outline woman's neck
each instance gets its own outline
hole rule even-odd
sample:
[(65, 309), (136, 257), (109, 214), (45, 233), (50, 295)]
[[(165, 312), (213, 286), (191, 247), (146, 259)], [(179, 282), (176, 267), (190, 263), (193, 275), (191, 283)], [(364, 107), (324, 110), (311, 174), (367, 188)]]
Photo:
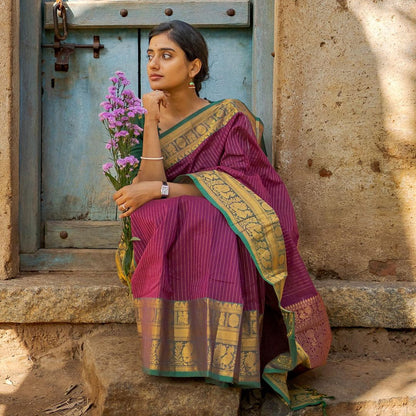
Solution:
[(170, 93), (167, 99), (168, 103), (167, 107), (163, 111), (166, 116), (173, 118), (185, 118), (189, 115), (208, 104), (208, 101), (198, 97), (194, 90), (190, 90), (188, 89)]

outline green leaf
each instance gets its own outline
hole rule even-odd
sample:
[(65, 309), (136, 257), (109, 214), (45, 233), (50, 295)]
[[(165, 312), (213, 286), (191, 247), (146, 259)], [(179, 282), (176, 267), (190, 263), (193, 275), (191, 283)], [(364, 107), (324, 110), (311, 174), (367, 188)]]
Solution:
[(122, 186), (112, 175), (107, 172), (104, 172), (106, 176), (110, 181), (115, 189), (117, 191), (122, 188)]

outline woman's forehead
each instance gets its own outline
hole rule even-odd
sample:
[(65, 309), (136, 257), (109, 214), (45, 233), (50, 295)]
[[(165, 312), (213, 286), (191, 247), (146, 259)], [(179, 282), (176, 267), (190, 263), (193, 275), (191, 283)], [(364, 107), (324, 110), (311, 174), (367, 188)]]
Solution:
[(162, 33), (160, 34), (155, 36), (150, 40), (148, 49), (154, 50), (165, 49), (173, 50), (177, 50), (181, 49), (177, 43), (168, 37), (166, 33)]

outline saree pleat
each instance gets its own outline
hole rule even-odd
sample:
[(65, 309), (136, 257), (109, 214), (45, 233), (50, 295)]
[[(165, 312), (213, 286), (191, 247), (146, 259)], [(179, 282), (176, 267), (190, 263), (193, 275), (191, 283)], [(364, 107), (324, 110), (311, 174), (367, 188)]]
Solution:
[(312, 403), (301, 394), (291, 395), (286, 383), (288, 373), (297, 368), (311, 368), (324, 363), (328, 352), (331, 338), (325, 307), (308, 274), (297, 248), (298, 234), (294, 211), (285, 187), (260, 148), (262, 125), (238, 100), (225, 100), (208, 106), (160, 136), (168, 181), (194, 182), (204, 197), (187, 196), (151, 201), (132, 214), (132, 234), (141, 240), (134, 242), (136, 269), (132, 279), (132, 289), (135, 300), (138, 329), (141, 338), (144, 371), (154, 375), (200, 377), (247, 387), (260, 387), (261, 375), (292, 407), (299, 408)]

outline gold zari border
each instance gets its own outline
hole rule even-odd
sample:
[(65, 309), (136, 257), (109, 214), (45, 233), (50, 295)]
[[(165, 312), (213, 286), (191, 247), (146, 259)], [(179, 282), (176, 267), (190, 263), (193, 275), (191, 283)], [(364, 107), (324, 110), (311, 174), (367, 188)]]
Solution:
[(167, 169), (179, 162), (194, 151), (207, 139), (214, 133), (226, 125), (234, 115), (240, 112), (245, 114), (248, 118), (251, 124), (259, 144), (261, 140), (263, 131), (263, 126), (260, 120), (253, 115), (241, 101), (228, 99), (214, 104), (195, 116), (185, 123), (178, 126), (160, 139), (165, 169)]
[(137, 319), (138, 332), (142, 340), (143, 366), (150, 374), (161, 375), (185, 375), (192, 376), (196, 375), (239, 384), (248, 384), (255, 385), (260, 382), (260, 353), (259, 334), (262, 316), (256, 311), (243, 311), (242, 305), (232, 303), (216, 301), (207, 298), (187, 301), (172, 301), (150, 298), (142, 298), (134, 300)]
[(243, 241), (248, 249), (260, 273), (267, 282), (274, 285), (286, 277), (287, 273), (285, 245), (279, 219), (273, 209), (250, 189), (228, 174), (215, 170), (195, 173), (187, 175), (194, 180), (205, 196), (219, 208), (228, 221), (230, 225)]

